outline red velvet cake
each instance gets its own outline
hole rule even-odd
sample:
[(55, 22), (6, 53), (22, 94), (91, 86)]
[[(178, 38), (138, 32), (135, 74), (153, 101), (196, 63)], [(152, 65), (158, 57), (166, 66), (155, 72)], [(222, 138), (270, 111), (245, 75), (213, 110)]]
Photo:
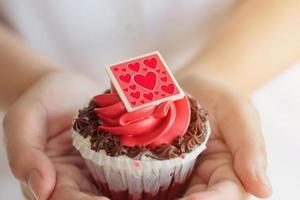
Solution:
[(155, 53), (110, 67), (110, 75), (113, 83), (111, 89), (93, 98), (87, 107), (80, 110), (75, 120), (73, 128), (73, 144), (85, 159), (87, 166), (101, 193), (113, 200), (171, 200), (181, 196), (187, 186), (194, 167), (195, 162), (198, 156), (206, 147), (206, 143), (209, 137), (210, 131), (207, 113), (196, 100), (186, 94), (182, 91), (169, 71), (165, 66), (159, 55)]

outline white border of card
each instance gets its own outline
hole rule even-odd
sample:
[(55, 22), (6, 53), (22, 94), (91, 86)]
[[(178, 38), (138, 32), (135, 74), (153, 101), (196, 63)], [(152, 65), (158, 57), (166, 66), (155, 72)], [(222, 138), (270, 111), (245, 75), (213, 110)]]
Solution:
[[(174, 76), (164, 60), (158, 51), (157, 51), (150, 53), (139, 56), (126, 60), (117, 63), (106, 67), (106, 71), (115, 88), (121, 99), (124, 104), (127, 111), (130, 112), (143, 108), (153, 105), (157, 105), (159, 104), (170, 100), (173, 101), (183, 98), (185, 95), (183, 91), (176, 80), (175, 80)], [(125, 62), (128, 62), (148, 56), (154, 55), (157, 54), (161, 61), (164, 65), (172, 80), (177, 88), (178, 88), (179, 92), (178, 94), (153, 101), (143, 105), (138, 106), (133, 108), (129, 102), (128, 101), (126, 97), (118, 83), (111, 69), (113, 66), (121, 64)]]

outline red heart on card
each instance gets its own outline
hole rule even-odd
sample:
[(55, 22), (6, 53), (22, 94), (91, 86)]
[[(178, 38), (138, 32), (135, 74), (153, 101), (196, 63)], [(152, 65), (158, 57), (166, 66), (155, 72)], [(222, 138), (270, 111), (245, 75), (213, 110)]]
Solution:
[(167, 77), (163, 77), (162, 76), (161, 81), (166, 82), (167, 81)]
[(128, 88), (126, 88), (122, 90), (126, 91), (124, 92), (128, 92)]
[(143, 94), (143, 97), (151, 101), (153, 98), (153, 93), (149, 93), (147, 94)]
[(134, 92), (131, 92), (130, 94), (133, 98), (138, 99), (139, 99), (140, 95), (140, 92), (138, 91)]
[(159, 93), (159, 91), (155, 91), (154, 94), (158, 95)]
[(140, 100), (140, 101), (143, 105), (145, 102), (144, 100)]
[(147, 59), (142, 62), (146, 65), (146, 66), (151, 68), (154, 69), (156, 68), (157, 62), (156, 58), (150, 58), (152, 59)]
[(172, 94), (173, 94), (174, 90), (175, 89), (174, 84), (170, 83), (172, 84), (166, 85), (161, 86), (161, 89), (167, 93)]
[(128, 67), (132, 70), (138, 72), (140, 68), (140, 63), (136, 62), (135, 63), (129, 64)]
[(134, 101), (130, 103), (133, 105), (135, 105), (137, 103)]
[(148, 89), (153, 90), (156, 84), (156, 82), (157, 78), (155, 73), (150, 71), (148, 72), (147, 72), (145, 76), (140, 74), (135, 75), (134, 77), (134, 81), (139, 85), (144, 88)]
[(129, 83), (131, 78), (130, 74), (125, 74), (127, 75), (120, 75), (119, 78), (121, 80), (124, 82)]
[(130, 89), (135, 90), (136, 89), (136, 85), (132, 85), (128, 87), (130, 87)]

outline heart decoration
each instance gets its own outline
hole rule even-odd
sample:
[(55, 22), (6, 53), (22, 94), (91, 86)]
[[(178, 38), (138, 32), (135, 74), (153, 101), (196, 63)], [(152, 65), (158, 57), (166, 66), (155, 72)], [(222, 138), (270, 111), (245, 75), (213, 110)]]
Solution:
[(150, 59), (145, 59), (143, 62), (146, 66), (150, 68), (155, 69), (157, 65), (157, 61), (156, 58), (152, 58)]
[(141, 74), (138, 74), (133, 77), (135, 78), (133, 78), (136, 83), (140, 86), (147, 89), (152, 90), (153, 90), (156, 84), (157, 78), (156, 74), (154, 72), (150, 71), (148, 72), (147, 72), (145, 76)]
[(108, 67), (107, 71), (112, 83), (112, 87), (116, 88), (112, 92), (117, 92), (125, 107), (128, 112), (130, 112), (146, 107), (146, 106), (157, 105), (163, 102), (177, 100), (184, 97), (185, 94), (183, 92), (179, 87), (174, 77), (166, 65), (161, 56), (158, 52), (153, 52), (155, 53), (149, 54), (122, 62)]
[(161, 86), (161, 89), (165, 92), (169, 94), (173, 94), (175, 87), (174, 89), (174, 84), (171, 83), (171, 84)]
[(136, 89), (136, 85), (130, 85), (130, 87), (129, 85), (130, 89), (135, 90)]
[(134, 92), (131, 92), (130, 95), (131, 96), (136, 99), (139, 99), (140, 97), (140, 92), (138, 91)]
[(143, 94), (143, 97), (151, 101), (153, 98), (153, 93), (149, 93), (147, 94)]
[(127, 75), (121, 75), (120, 74), (119, 79), (126, 83), (129, 83), (131, 79), (131, 78), (130, 74), (125, 74)]
[(136, 62), (135, 63), (129, 64), (128, 67), (129, 68), (134, 71), (138, 72), (140, 68), (140, 63)]
[(167, 77), (163, 77), (162, 76), (161, 81), (166, 82), (167, 81)]

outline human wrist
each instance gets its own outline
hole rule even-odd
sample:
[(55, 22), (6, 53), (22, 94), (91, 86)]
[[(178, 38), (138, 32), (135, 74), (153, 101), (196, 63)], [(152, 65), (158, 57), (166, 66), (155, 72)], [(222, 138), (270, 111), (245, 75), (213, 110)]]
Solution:
[(18, 76), (20, 80), (16, 81), (11, 81), (7, 84), (10, 84), (4, 88), (2, 88), (2, 94), (4, 98), (1, 100), (0, 105), (0, 110), (7, 110), (17, 99), (37, 82), (44, 77), (62, 70), (58, 69), (60, 68), (50, 67), (43, 67), (45, 68), (40, 68), (36, 70), (29, 71), (22, 75), (23, 76)]
[(177, 74), (180, 79), (191, 79), (195, 80), (199, 79), (216, 83), (217, 84), (222, 85), (226, 88), (233, 90), (237, 93), (244, 95), (249, 95), (256, 89), (256, 85), (247, 77), (243, 77), (244, 73), (240, 73), (241, 69), (238, 64), (219, 63), (218, 61), (211, 62), (207, 62), (205, 60), (193, 63), (181, 69)]
[(224, 79), (223, 77), (221, 78), (220, 79), (220, 74), (213, 72), (215, 71), (204, 69), (202, 67), (202, 69), (191, 67), (185, 67), (176, 72), (175, 75), (177, 79), (181, 85), (186, 85), (188, 88), (184, 88), (184, 89), (188, 89), (189, 88), (190, 85), (199, 84), (203, 82), (212, 82), (224, 85), (225, 86), (229, 85), (228, 84)]

